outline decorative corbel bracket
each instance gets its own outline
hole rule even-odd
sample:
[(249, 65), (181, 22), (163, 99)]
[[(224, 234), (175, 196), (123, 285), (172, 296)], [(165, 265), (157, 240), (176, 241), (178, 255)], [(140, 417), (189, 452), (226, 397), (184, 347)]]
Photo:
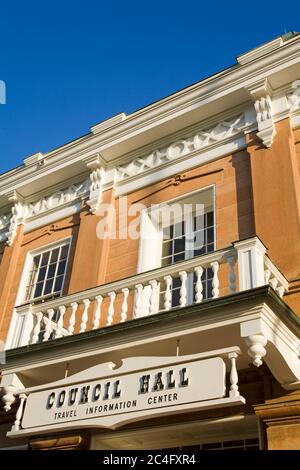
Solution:
[(271, 98), (272, 94), (271, 88), (266, 78), (258, 82), (247, 88), (254, 102), (254, 106), (256, 113), (256, 118), (258, 126), (258, 130), (257, 135), (263, 143), (265, 147), (271, 147), (276, 131), (273, 118), (272, 107), (272, 102)]
[(26, 211), (27, 207), (20, 195), (15, 191), (13, 191), (7, 195), (9, 202), (13, 203), (12, 210), (11, 208), (12, 215), (9, 226), (8, 230), (6, 233), (7, 241), (7, 245), (10, 246), (12, 245), (16, 236), (18, 227), (22, 224), (24, 224), (24, 220), (26, 216)]
[(91, 213), (96, 215), (102, 201), (102, 187), (104, 175), (103, 162), (100, 155), (98, 155), (84, 160), (89, 170), (91, 171), (90, 176), (89, 198), (86, 203), (89, 205)]

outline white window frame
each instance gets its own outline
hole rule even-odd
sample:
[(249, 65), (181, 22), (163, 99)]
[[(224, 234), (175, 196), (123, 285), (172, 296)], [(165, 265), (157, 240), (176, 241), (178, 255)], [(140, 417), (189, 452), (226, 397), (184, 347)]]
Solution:
[[(22, 275), (19, 292), (18, 293), (16, 305), (20, 305), (24, 303), (34, 303), (35, 299), (26, 299), (26, 292), (29, 281), (34, 257), (38, 255), (57, 248), (61, 247), (62, 245), (69, 244), (69, 250), (66, 262), (66, 268), (62, 285), (61, 296), (65, 286), (66, 275), (67, 273), (70, 256), (72, 240), (72, 237), (66, 237), (55, 242), (51, 244), (40, 247), (27, 253)], [(43, 300), (43, 296), (36, 299), (38, 300)]]
[[(162, 249), (163, 231), (161, 226), (156, 230), (153, 223), (150, 219), (148, 207), (141, 212), (140, 234), (140, 238), (138, 258), (137, 273), (141, 273), (161, 267), (162, 259)], [(186, 200), (191, 197), (199, 194), (199, 203), (201, 203), (201, 193), (212, 189), (213, 225), (214, 223), (214, 252), (217, 248), (216, 214), (216, 189), (214, 183), (203, 188), (195, 190), (180, 196), (161, 202), (161, 204), (157, 204), (157, 208), (163, 205), (170, 204)], [(149, 304), (149, 302), (151, 291), (149, 286), (145, 286), (142, 293), (142, 305), (145, 306)], [(159, 310), (160, 285), (158, 284), (156, 288), (155, 301), (155, 309)], [(188, 290), (192, 293), (192, 288)], [(147, 314), (146, 311), (141, 313)]]
[[(141, 273), (161, 267), (161, 261), (162, 239), (163, 236), (161, 228), (155, 233), (149, 222), (149, 208), (142, 210), (141, 217), (140, 238), (138, 258), (137, 273)], [(160, 204), (157, 205), (158, 207), (167, 204), (171, 204), (182, 201), (198, 194), (201, 199), (201, 193), (211, 189), (213, 193), (213, 208), (214, 240), (214, 251), (217, 251), (217, 241), (216, 218), (216, 191), (215, 184), (212, 184), (200, 189), (195, 190), (189, 193), (164, 201)], [(150, 237), (147, 237), (147, 231), (151, 231)], [(202, 203), (200, 199), (198, 203)]]

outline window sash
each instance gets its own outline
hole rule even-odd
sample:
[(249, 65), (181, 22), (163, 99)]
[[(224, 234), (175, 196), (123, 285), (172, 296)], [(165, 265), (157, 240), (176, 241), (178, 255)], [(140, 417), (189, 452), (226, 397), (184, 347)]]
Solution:
[(44, 250), (33, 255), (32, 264), (26, 288), (26, 300), (37, 300), (49, 297), (61, 295), (63, 290), (67, 267), (70, 249), (70, 241), (66, 242)]

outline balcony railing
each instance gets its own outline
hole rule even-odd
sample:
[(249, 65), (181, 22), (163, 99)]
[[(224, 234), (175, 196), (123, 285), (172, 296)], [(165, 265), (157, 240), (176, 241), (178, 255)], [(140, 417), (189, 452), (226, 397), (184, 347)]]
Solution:
[[(289, 287), (286, 279), (267, 256), (265, 246), (256, 237), (234, 243), (230, 247), (168, 266), (160, 268), (80, 292), (37, 304), (29, 303), (16, 307), (11, 327), (11, 339), (7, 346), (10, 348), (47, 341), (96, 329), (169, 310), (174, 307), (172, 281), (176, 279), (178, 293), (177, 298), (177, 308), (183, 308), (188, 305), (199, 304), (204, 301), (212, 301), (216, 298), (268, 284), (282, 297)], [(210, 279), (206, 277), (209, 269)]]

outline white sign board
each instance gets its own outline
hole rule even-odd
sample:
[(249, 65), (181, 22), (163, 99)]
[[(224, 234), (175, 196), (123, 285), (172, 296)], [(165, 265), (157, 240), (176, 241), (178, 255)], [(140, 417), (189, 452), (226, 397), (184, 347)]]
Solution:
[(220, 406), (227, 401), (231, 406), (235, 401), (240, 404), (244, 402), (240, 395), (233, 400), (229, 397), (224, 399), (226, 392), (225, 380), (226, 370), (225, 363), (222, 357), (210, 357), (206, 359), (202, 359), (198, 356), (159, 358), (129, 358), (124, 360), (122, 366), (118, 369), (113, 369), (113, 364), (106, 364), (93, 367), (61, 381), (39, 387), (41, 390), (29, 389), (21, 424), (21, 429), (30, 431), (46, 429), (69, 429), (79, 427), (103, 427), (114, 428), (126, 422), (157, 416), (206, 407)]

